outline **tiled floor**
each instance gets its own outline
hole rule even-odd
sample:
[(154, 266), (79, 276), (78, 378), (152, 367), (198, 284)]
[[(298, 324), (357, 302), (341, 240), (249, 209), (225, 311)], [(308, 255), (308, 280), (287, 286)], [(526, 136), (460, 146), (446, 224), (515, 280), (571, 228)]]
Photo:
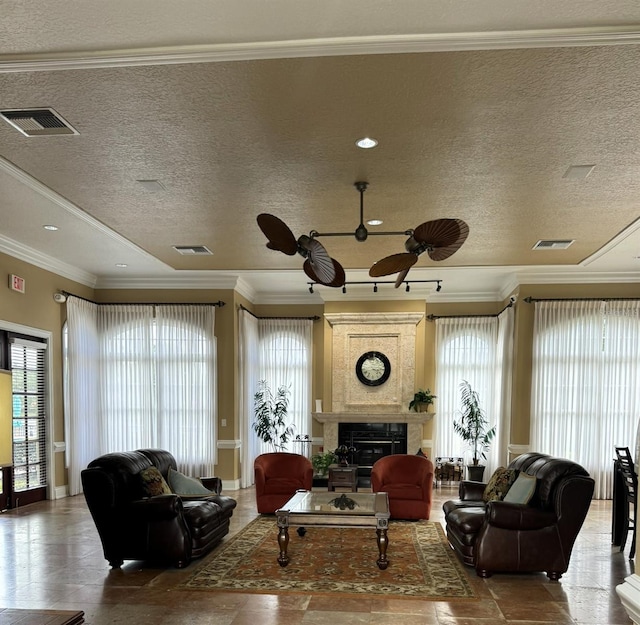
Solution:
[[(82, 496), (34, 505), (0, 514), (0, 607), (83, 610), (88, 625), (103, 625), (109, 623), (216, 625), (315, 625), (360, 624), (383, 625), (401, 622), (446, 625), (518, 624), (522, 625), (574, 623), (600, 625), (626, 625), (630, 622), (615, 593), (615, 586), (633, 571), (633, 563), (622, 553), (610, 545), (611, 502), (594, 502), (575, 547), (569, 570), (559, 582), (549, 582), (544, 574), (524, 575), (495, 575), (486, 581), (479, 578), (468, 568), (468, 576), (481, 598), (477, 601), (445, 602), (395, 599), (345, 600), (318, 595), (259, 595), (228, 593), (169, 591), (191, 574), (191, 570), (164, 570), (148, 568), (137, 562), (127, 562), (121, 570), (110, 570), (103, 557), (98, 537)], [(232, 535), (256, 516), (253, 489), (225, 492), (239, 501), (232, 522)], [(456, 488), (444, 486), (435, 491), (432, 520), (442, 521), (441, 504), (456, 495)]]

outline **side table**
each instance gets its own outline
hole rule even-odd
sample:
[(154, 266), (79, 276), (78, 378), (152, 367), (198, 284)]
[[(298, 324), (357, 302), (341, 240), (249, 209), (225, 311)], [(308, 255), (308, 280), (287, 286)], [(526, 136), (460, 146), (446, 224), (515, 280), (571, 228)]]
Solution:
[(350, 465), (344, 466), (336, 464), (329, 465), (328, 478), (328, 491), (335, 491), (336, 487), (349, 489), (350, 492), (357, 492), (357, 486), (358, 478), (357, 473), (358, 469), (358, 465)]

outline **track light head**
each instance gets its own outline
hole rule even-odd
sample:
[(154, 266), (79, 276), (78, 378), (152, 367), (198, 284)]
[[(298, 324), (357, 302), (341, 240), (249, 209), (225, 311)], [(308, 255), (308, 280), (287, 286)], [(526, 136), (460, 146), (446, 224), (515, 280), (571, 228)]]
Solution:
[(374, 283), (373, 290), (374, 293), (377, 293), (378, 292), (378, 288), (377, 283)]
[(406, 292), (410, 292), (410, 283), (408, 282), (406, 282), (406, 286), (405, 290)]
[(437, 283), (436, 292), (440, 292), (441, 290), (441, 283), (439, 282)]
[(342, 289), (342, 293), (345, 294), (346, 294), (347, 290), (346, 288), (346, 284), (344, 285), (343, 285)]
[(313, 285), (312, 283), (309, 287), (309, 293), (313, 294), (314, 292)]

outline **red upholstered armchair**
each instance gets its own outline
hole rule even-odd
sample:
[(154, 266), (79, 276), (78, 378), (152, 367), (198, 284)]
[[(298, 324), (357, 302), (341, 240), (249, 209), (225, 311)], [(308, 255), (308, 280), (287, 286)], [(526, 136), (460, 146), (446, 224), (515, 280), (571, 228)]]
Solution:
[(433, 463), (425, 457), (415, 455), (396, 454), (382, 457), (374, 463), (371, 473), (371, 486), (373, 492), (388, 492), (391, 519), (428, 519), (430, 514), (434, 475)]
[(257, 457), (254, 462), (255, 485), (257, 509), (260, 514), (271, 514), (281, 507), (294, 495), (297, 490), (311, 490), (313, 481), (313, 468), (311, 462), (304, 456), (297, 454), (281, 452), (263, 454)]

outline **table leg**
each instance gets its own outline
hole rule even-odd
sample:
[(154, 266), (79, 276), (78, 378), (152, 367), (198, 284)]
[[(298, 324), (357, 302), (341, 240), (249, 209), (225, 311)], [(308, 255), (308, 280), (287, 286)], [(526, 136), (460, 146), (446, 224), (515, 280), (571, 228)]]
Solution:
[(278, 558), (278, 562), (281, 567), (285, 567), (289, 562), (289, 558), (287, 552), (289, 542), (289, 538), (288, 527), (279, 527), (278, 539), (278, 543), (280, 550)]
[(386, 554), (388, 545), (387, 529), (376, 529), (377, 538), (377, 542), (379, 551), (379, 557), (377, 563), (379, 569), (384, 570), (388, 567), (389, 562), (388, 562)]

